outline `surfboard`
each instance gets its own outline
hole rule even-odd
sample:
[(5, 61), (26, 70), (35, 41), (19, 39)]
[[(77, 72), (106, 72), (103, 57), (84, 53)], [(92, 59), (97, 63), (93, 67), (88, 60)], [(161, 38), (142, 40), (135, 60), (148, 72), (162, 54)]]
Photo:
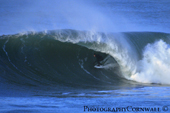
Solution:
[(93, 67), (98, 68), (103, 68), (103, 65), (98, 65), (100, 66), (96, 65)]

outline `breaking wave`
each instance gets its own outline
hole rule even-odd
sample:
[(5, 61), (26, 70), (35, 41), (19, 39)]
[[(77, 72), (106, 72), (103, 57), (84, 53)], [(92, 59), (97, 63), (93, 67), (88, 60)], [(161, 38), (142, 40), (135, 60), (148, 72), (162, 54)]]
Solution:
[[(91, 31), (80, 31), (68, 29), (64, 29), (60, 30), (39, 32), (31, 32), (23, 33), (12, 35), (0, 36), (0, 77), (1, 81), (26, 85), (38, 85), (42, 84), (49, 85), (54, 84), (72, 86), (96, 86), (111, 85), (111, 86), (118, 85), (122, 85), (134, 81), (144, 83), (149, 83), (170, 84), (169, 80), (170, 78), (169, 74), (170, 60), (169, 62), (170, 54), (169, 42), (170, 34), (153, 32), (135, 32), (113, 33), (106, 33)], [(105, 58), (106, 61), (102, 69), (98, 69), (94, 68), (94, 61), (93, 54), (96, 52)]]

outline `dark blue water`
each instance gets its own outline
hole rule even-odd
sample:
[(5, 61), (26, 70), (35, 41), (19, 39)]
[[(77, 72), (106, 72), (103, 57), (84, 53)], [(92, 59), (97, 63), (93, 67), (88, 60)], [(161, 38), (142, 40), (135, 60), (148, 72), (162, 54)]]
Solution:
[[(54, 1), (48, 1), (10, 0), (9, 1), (1, 0), (0, 3), (0, 77), (0, 112), (24, 113), (31, 112), (35, 113), (42, 112), (72, 113), (91, 112), (168, 112), (170, 111), (169, 81), (170, 77), (169, 75), (170, 39), (170, 20), (170, 1), (166, 0), (153, 0), (149, 1), (145, 0), (139, 0), (135, 1), (131, 0), (124, 1), (116, 0), (111, 0), (73, 1), (69, 0), (65, 1), (60, 0)], [(106, 61), (102, 69), (95, 69), (93, 63), (95, 60), (93, 53), (97, 53), (104, 57)]]

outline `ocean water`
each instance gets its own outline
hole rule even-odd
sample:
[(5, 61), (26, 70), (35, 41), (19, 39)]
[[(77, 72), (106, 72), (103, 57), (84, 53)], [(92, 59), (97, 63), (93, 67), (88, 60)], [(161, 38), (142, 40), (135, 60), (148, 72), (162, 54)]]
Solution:
[[(170, 97), (169, 93), (170, 89), (170, 36), (170, 0), (90, 0), (52, 0), (48, 1), (36, 0), (32, 1), (28, 0), (1, 0), (0, 3), (0, 112), (5, 113), (66, 113), (103, 112), (137, 112), (141, 113), (146, 112), (161, 113), (170, 111)], [(105, 61), (101, 69), (94, 68), (95, 59), (93, 56), (94, 53), (98, 53), (103, 57)]]

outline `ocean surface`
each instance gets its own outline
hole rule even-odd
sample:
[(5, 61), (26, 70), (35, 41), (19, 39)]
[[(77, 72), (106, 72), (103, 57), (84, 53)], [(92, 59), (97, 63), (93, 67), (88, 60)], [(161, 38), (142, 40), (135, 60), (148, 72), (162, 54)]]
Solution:
[[(5, 113), (62, 113), (107, 112), (119, 112), (158, 113), (170, 113), (170, 33), (170, 0), (77, 0), (33, 0), (1, 0), (0, 3), (0, 112)], [(100, 54), (104, 59), (103, 68), (98, 69), (94, 67), (95, 58), (93, 56), (94, 53)]]

